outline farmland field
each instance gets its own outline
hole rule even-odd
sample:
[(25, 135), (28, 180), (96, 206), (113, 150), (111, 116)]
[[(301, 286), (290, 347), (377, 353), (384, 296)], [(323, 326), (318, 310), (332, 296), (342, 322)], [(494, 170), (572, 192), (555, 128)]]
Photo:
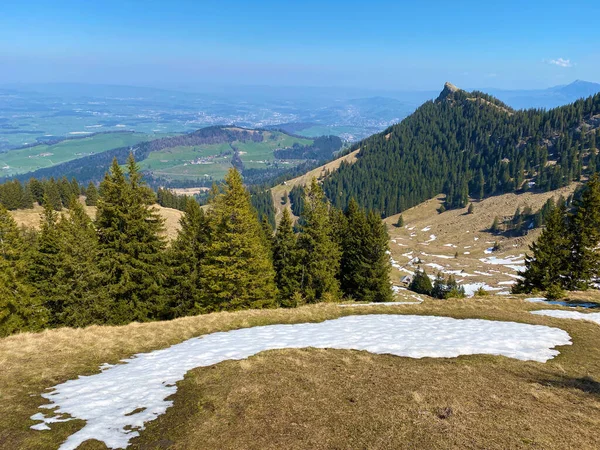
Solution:
[(302, 162), (302, 160), (276, 160), (274, 156), (274, 150), (292, 147), (295, 144), (305, 146), (313, 144), (312, 139), (296, 137), (279, 132), (263, 131), (253, 131), (262, 134), (263, 140), (258, 142), (249, 140), (244, 141), (236, 140), (230, 143), (209, 144), (188, 146), (178, 146), (151, 152), (146, 159), (139, 162), (141, 170), (151, 173), (155, 176), (172, 180), (221, 179), (232, 166), (231, 162), (236, 150), (245, 168), (264, 169), (274, 166), (290, 168)]
[(115, 148), (135, 145), (140, 142), (156, 138), (161, 136), (149, 135), (143, 133), (119, 132), (117, 133), (96, 134), (92, 136), (66, 140), (52, 145), (42, 144), (26, 148), (11, 150), (5, 153), (0, 153), (0, 176), (12, 176), (33, 171), (42, 168), (50, 167), (68, 161), (92, 154), (99, 153)]

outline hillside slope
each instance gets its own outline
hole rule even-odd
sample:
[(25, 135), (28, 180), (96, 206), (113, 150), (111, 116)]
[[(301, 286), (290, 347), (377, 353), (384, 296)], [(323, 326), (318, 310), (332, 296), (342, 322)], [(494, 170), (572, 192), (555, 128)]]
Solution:
[(448, 83), (436, 101), (427, 102), (408, 118), (384, 131), (356, 144), (351, 150), (361, 149), (356, 162), (351, 165), (341, 165), (337, 171), (327, 176), (323, 182), (324, 189), (334, 205), (344, 208), (353, 196), (363, 207), (377, 210), (384, 216), (389, 216), (416, 205), (441, 193), (446, 194), (446, 207), (464, 207), (470, 197), (480, 198), (511, 192), (520, 192), (534, 185), (538, 191), (549, 191), (562, 187), (597, 169), (597, 144), (600, 140), (600, 94), (547, 112), (537, 110), (515, 111), (495, 98), (479, 92), (468, 93)]

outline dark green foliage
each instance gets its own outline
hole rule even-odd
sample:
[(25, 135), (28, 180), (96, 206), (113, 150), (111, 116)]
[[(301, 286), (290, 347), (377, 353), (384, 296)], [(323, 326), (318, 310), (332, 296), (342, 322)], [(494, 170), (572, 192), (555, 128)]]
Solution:
[(594, 174), (583, 191), (580, 198), (574, 202), (574, 212), (569, 222), (569, 234), (571, 238), (571, 248), (569, 266), (570, 271), (567, 289), (587, 289), (591, 281), (600, 275), (600, 254), (597, 249), (600, 242), (600, 179), (598, 174)]
[[(442, 193), (446, 194), (446, 208), (465, 207), (469, 195), (476, 198), (520, 190), (525, 183), (535, 182), (535, 188), (544, 191), (559, 188), (578, 178), (583, 168), (583, 159), (586, 152), (579, 150), (587, 145), (588, 138), (577, 130), (583, 121), (593, 122), (592, 116), (600, 113), (600, 94), (550, 111), (535, 110), (513, 111), (493, 98), (477, 92), (469, 93), (460, 90), (444, 94), (434, 102), (427, 102), (406, 119), (382, 132), (355, 144), (350, 150), (360, 149), (357, 161), (352, 164), (342, 163), (339, 169), (324, 180), (323, 188), (334, 205), (345, 208), (353, 196), (363, 208), (381, 211), (383, 216), (390, 216)], [(557, 164), (547, 165), (550, 155)], [(548, 149), (548, 142), (552, 143), (552, 153)]]
[(300, 255), (293, 229), (293, 223), (289, 212), (286, 207), (283, 212), (282, 217), (273, 240), (273, 264), (275, 271), (275, 280), (279, 293), (279, 301), (282, 306), (296, 306), (293, 301), (294, 294), (300, 291), (302, 271), (300, 264)]
[(161, 206), (168, 208), (176, 209), (181, 211), (185, 211), (187, 206), (187, 201), (195, 201), (194, 198), (186, 195), (179, 195), (168, 189), (162, 188), (158, 188), (157, 193), (157, 203)]
[(449, 275), (447, 279), (444, 278), (441, 272), (438, 273), (434, 281), (433, 288), (430, 295), (433, 297), (440, 299), (457, 298), (463, 298), (465, 295), (464, 287), (460, 286), (456, 281), (453, 275)]
[(251, 197), (251, 202), (258, 215), (258, 216), (261, 221), (266, 218), (272, 229), (275, 228), (275, 209), (271, 192), (269, 189), (253, 188), (255, 189), (250, 189)]
[(300, 217), (302, 214), (304, 204), (305, 192), (303, 186), (295, 186), (290, 190), (289, 196), (292, 213), (296, 216)]
[(399, 215), (398, 219), (395, 225), (398, 228), (400, 228), (404, 226), (404, 220), (402, 215)]
[(56, 211), (61, 211), (63, 207), (63, 204), (61, 196), (61, 192), (58, 183), (52, 178), (49, 180), (44, 182), (44, 192), (42, 200), (42, 206), (48, 205)]
[(189, 201), (184, 215), (180, 219), (180, 229), (176, 238), (167, 254), (167, 259), (170, 272), (165, 288), (168, 299), (167, 307), (165, 312), (166, 318), (172, 318), (195, 314), (201, 312), (202, 288), (200, 277), (200, 268), (210, 242), (210, 229), (208, 217), (200, 207), (196, 201)]
[(301, 265), (302, 269), (300, 290), (307, 302), (313, 303), (328, 298), (338, 298), (340, 294), (339, 282), (337, 278), (340, 265), (340, 251), (333, 238), (333, 229), (329, 215), (329, 204), (320, 185), (313, 179), (310, 186), (305, 192), (304, 203), (301, 216), (302, 222), (301, 230), (298, 240), (298, 244), (301, 254)]
[(23, 186), (18, 180), (13, 180), (0, 185), (0, 204), (9, 210), (33, 208), (33, 198), (28, 185)]
[(473, 214), (474, 212), (474, 207), (473, 203), (470, 203), (468, 207), (467, 213), (469, 214)]
[(0, 338), (18, 331), (36, 331), (45, 326), (47, 319), (47, 312), (26, 281), (26, 274), (25, 245), (16, 224), (6, 209), (0, 204)]
[(163, 228), (163, 220), (150, 206), (154, 200), (154, 195), (143, 183), (133, 156), (129, 156), (128, 165), (128, 178), (126, 178), (116, 159), (100, 187), (101, 197), (98, 203), (96, 223), (99, 239), (99, 267), (104, 277), (103, 283), (111, 304), (107, 323), (124, 323), (134, 320), (143, 321), (161, 317), (163, 308), (162, 285), (165, 275), (162, 269), (164, 242), (160, 235)]
[(295, 143), (291, 148), (275, 150), (274, 154), (277, 159), (309, 159), (323, 162), (331, 158), (335, 152), (341, 149), (343, 142), (338, 136), (320, 136), (315, 139), (312, 145), (305, 146)]
[(368, 216), (352, 198), (345, 213), (346, 217), (345, 229), (342, 234), (341, 278), (341, 286), (343, 295), (371, 302), (381, 302), (391, 300), (392, 294), (389, 277), (390, 265), (389, 257), (386, 252), (388, 248), (388, 236), (384, 225), (378, 216), (372, 213)]
[(59, 236), (57, 270), (51, 280), (54, 285), (52, 296), (47, 298), (48, 307), (52, 311), (51, 324), (56, 326), (61, 325), (79, 327), (95, 324), (103, 324), (107, 315), (110, 307), (103, 283), (104, 279), (97, 266), (99, 252), (97, 234), (90, 218), (77, 198), (73, 196), (70, 204), (68, 213), (62, 217), (58, 225)]
[(513, 289), (514, 293), (529, 292), (535, 289), (557, 292), (562, 289), (573, 290), (586, 289), (600, 276), (600, 254), (597, 247), (600, 242), (600, 180), (595, 173), (574, 202), (572, 212), (567, 211), (567, 201), (560, 200), (557, 207), (553, 208), (549, 214), (545, 228), (538, 240), (529, 247), (534, 254), (526, 257), (526, 270), (523, 274), (524, 279), (518, 282)]
[(558, 280), (567, 276), (569, 271), (568, 262), (570, 248), (564, 205), (553, 210), (548, 218), (545, 228), (537, 241), (530, 246), (533, 256), (527, 256), (525, 260), (526, 269), (521, 280), (512, 288), (514, 293), (530, 292), (534, 289), (545, 290)]
[(231, 169), (225, 179), (223, 190), (215, 190), (210, 203), (210, 216), (211, 240), (201, 265), (200, 274), (202, 289), (202, 311), (216, 311), (228, 309), (271, 307), (276, 305), (277, 292), (274, 281), (275, 275), (269, 252), (265, 245), (260, 224), (250, 201), (250, 196), (243, 185), (241, 176), (237, 170)]
[(422, 294), (427, 295), (431, 295), (433, 290), (433, 286), (429, 277), (425, 271), (419, 269), (416, 270), (413, 278), (408, 288), (413, 291)]
[(94, 183), (90, 182), (87, 187), (85, 193), (86, 198), (84, 203), (88, 206), (97, 206), (98, 198), (98, 191)]

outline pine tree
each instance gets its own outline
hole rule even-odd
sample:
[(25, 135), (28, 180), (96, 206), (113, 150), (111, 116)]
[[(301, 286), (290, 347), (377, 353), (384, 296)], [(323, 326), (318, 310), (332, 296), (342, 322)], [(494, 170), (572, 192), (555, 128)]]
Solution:
[(18, 331), (35, 331), (40, 329), (45, 325), (47, 318), (47, 312), (34, 295), (33, 290), (27, 283), (25, 278), (26, 272), (26, 262), (24, 258), (24, 244), (16, 224), (6, 209), (0, 205), (0, 338)]
[(98, 191), (96, 187), (93, 182), (90, 182), (87, 187), (85, 194), (86, 195), (85, 204), (88, 206), (97, 206), (98, 198)]
[(338, 298), (340, 293), (339, 283), (336, 277), (339, 271), (340, 263), (340, 250), (332, 237), (333, 228), (329, 218), (329, 206), (322, 189), (313, 177), (310, 188), (305, 191), (301, 220), (303, 223), (299, 237), (298, 243), (301, 253), (301, 264), (302, 268), (301, 283), (301, 291), (308, 302), (315, 302), (330, 298)]
[(166, 288), (168, 299), (168, 303), (166, 311), (166, 318), (172, 318), (179, 317), (201, 312), (202, 288), (200, 277), (200, 268), (206, 254), (210, 241), (210, 224), (207, 216), (196, 201), (190, 199), (187, 203), (185, 213), (180, 220), (180, 229), (176, 238), (168, 252), (168, 260), (170, 271)]
[(474, 212), (474, 207), (473, 203), (470, 203), (468, 207), (467, 213), (469, 214), (473, 214)]
[(498, 233), (500, 230), (500, 222), (498, 216), (496, 216), (490, 228), (490, 231), (493, 233)]
[(275, 280), (279, 293), (280, 304), (283, 306), (296, 306), (293, 301), (294, 295), (300, 291), (301, 274), (300, 259), (300, 255), (297, 246), (296, 237), (293, 230), (293, 225), (290, 213), (287, 208), (285, 208), (274, 238), (273, 245), (273, 263), (275, 271)]
[(585, 187), (580, 199), (574, 205), (575, 211), (570, 220), (571, 251), (569, 264), (570, 270), (568, 289), (587, 289), (591, 281), (600, 275), (600, 253), (596, 250), (600, 240), (600, 177), (594, 173)]
[(155, 195), (143, 184), (136, 162), (131, 154), (128, 161), (128, 180), (124, 174), (115, 158), (101, 185), (101, 196), (98, 202), (96, 225), (99, 238), (99, 267), (104, 276), (104, 284), (109, 298), (112, 303), (107, 323), (124, 323), (135, 320), (143, 321), (162, 317), (163, 309), (163, 294), (161, 286), (164, 280), (163, 259), (164, 240), (161, 236), (164, 222), (152, 206)]
[(565, 209), (562, 205), (553, 209), (548, 217), (545, 228), (537, 241), (530, 246), (531, 256), (526, 256), (525, 261), (526, 270), (520, 274), (524, 277), (513, 288), (513, 293), (528, 293), (535, 289), (546, 290), (555, 283), (562, 284), (569, 272), (569, 265), (570, 244), (565, 221)]
[(250, 196), (243, 185), (241, 176), (237, 170), (231, 168), (225, 179), (225, 184), (222, 192), (217, 191), (213, 193), (210, 205), (211, 241), (201, 266), (200, 273), (203, 296), (202, 308), (206, 311), (214, 311), (232, 309), (270, 307), (275, 306), (277, 293), (274, 281), (275, 274), (268, 250), (264, 243), (260, 224), (250, 201)]

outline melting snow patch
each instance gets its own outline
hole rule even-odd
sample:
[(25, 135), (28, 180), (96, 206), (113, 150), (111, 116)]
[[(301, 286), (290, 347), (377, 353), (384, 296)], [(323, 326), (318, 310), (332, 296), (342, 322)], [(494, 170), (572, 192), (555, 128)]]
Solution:
[(484, 250), (485, 255), (486, 254), (489, 254), (493, 253), (494, 249), (494, 247), (490, 247)]
[(462, 253), (465, 255), (469, 255), (471, 253), (467, 251), (467, 252)]
[(426, 232), (430, 230), (431, 228), (431, 226), (427, 226), (420, 231), (425, 232)]
[(464, 284), (460, 285), (463, 287), (465, 291), (465, 295), (468, 297), (472, 297), (479, 288), (483, 288), (487, 291), (497, 291), (502, 289), (504, 288), (498, 287), (492, 287), (482, 282), (476, 282), (478, 283)]
[[(241, 360), (266, 350), (290, 348), (319, 348), (350, 349), (415, 358), (432, 357), (456, 357), (460, 355), (487, 354), (544, 362), (560, 353), (553, 347), (571, 344), (570, 335), (561, 329), (537, 325), (476, 319), (456, 319), (445, 317), (405, 315), (364, 315), (344, 317), (319, 323), (262, 326), (215, 333), (191, 339), (165, 349), (136, 355), (95, 375), (80, 377), (55, 386), (52, 392), (41, 394), (52, 403), (41, 407), (54, 410), (55, 415), (68, 415), (86, 422), (84, 427), (67, 438), (59, 449), (75, 449), (86, 440), (95, 439), (105, 443), (109, 448), (125, 448), (133, 437), (138, 436), (145, 423), (163, 414), (172, 404), (172, 400), (165, 400), (177, 391), (176, 383), (191, 369), (213, 365), (226, 360)], [(57, 419), (36, 414), (32, 418), (46, 424), (51, 423)]]
[(536, 311), (531, 311), (532, 314), (547, 316), (555, 318), (568, 319), (585, 320), (589, 321), (594, 322), (600, 325), (600, 313), (583, 313), (575, 311), (555, 310), (540, 310)]
[(498, 282), (498, 285), (512, 285), (516, 283), (516, 281), (512, 280), (508, 281), (504, 281)]
[(517, 256), (509, 256), (504, 258), (490, 257), (482, 258), (479, 260), (487, 264), (495, 265), (524, 264), (525, 260), (520, 259), (525, 255), (521, 254)]
[(436, 240), (436, 235), (432, 234), (430, 235), (430, 239), (424, 242), (431, 242)]
[(448, 244), (444, 244), (445, 247), (448, 247), (457, 248), (457, 245), (449, 243)]

